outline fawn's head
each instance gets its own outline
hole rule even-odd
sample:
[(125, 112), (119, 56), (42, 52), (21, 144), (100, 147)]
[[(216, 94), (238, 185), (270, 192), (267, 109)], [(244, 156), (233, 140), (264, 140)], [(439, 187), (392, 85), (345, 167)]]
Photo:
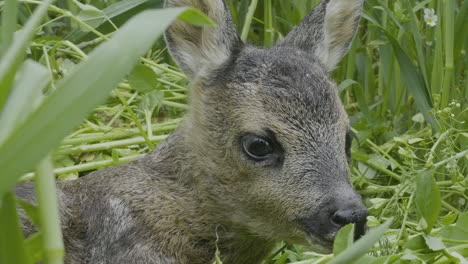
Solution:
[(200, 163), (209, 173), (199, 176), (200, 189), (207, 193), (206, 197), (215, 201), (230, 223), (257, 236), (273, 240), (281, 239), (293, 242), (304, 243), (308, 242), (318, 250), (329, 250), (338, 229), (349, 222), (356, 223), (356, 237), (364, 232), (367, 212), (359, 196), (350, 184), (348, 163), (350, 158), (349, 121), (338, 94), (335, 84), (328, 75), (346, 53), (355, 34), (364, 0), (335, 0), (323, 1), (277, 45), (271, 48), (263, 49), (244, 44), (237, 35), (228, 9), (222, 0), (166, 0), (166, 6), (193, 6), (202, 11), (217, 23), (217, 27), (197, 27), (179, 21), (174, 23), (166, 33), (166, 40), (173, 57), (192, 82), (192, 108), (187, 119), (188, 127), (185, 132)]

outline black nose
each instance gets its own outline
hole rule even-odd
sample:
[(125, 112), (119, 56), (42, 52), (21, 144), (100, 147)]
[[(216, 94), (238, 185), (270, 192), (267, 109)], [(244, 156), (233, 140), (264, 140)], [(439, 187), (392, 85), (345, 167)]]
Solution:
[(342, 227), (348, 224), (353, 223), (355, 224), (355, 229), (354, 238), (355, 240), (359, 238), (364, 235), (367, 229), (366, 224), (366, 220), (368, 213), (366, 209), (340, 209), (333, 214), (331, 219), (333, 223), (341, 228)]

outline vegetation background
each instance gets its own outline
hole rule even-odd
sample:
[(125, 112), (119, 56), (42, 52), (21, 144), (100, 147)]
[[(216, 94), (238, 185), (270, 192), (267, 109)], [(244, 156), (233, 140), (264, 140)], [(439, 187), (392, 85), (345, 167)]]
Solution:
[[(175, 128), (188, 108), (188, 80), (172, 61), (160, 36), (164, 29), (176, 17), (200, 25), (210, 24), (210, 20), (193, 10), (154, 10), (162, 7), (162, 0), (56, 0), (5, 0), (0, 2), (1, 15), (0, 66), (0, 263), (62, 263), (63, 250), (54, 194), (54, 175), (61, 180), (73, 180), (94, 170), (130, 161), (150, 151)], [(349, 114), (356, 137), (352, 145), (352, 180), (371, 212), (367, 224), (374, 230), (354, 244), (352, 240), (352, 226), (346, 227), (338, 234), (333, 255), (319, 255), (299, 246), (281, 243), (263, 263), (268, 264), (299, 263), (468, 263), (468, 83), (466, 79), (468, 71), (468, 0), (367, 0), (359, 31), (349, 53), (333, 73), (342, 99)], [(267, 48), (280, 40), (320, 1), (312, 0), (227, 0), (242, 39)], [(35, 179), (39, 206), (33, 206), (16, 199), (11, 190), (14, 183)], [(22, 206), (41, 232), (24, 239), (19, 228), (16, 205)]]

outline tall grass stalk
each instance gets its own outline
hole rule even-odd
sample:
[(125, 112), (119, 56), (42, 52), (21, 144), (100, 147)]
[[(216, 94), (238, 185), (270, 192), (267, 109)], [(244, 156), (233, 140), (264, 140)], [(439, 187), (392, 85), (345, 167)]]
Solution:
[(44, 263), (47, 264), (63, 264), (64, 256), (64, 247), (62, 237), (59, 213), (56, 193), (55, 180), (52, 163), (50, 156), (48, 156), (40, 162), (36, 170), (35, 186), (37, 199), (39, 207), (39, 214), (40, 226), (43, 240), (42, 247), (43, 245)]
[(258, 0), (252, 0), (250, 5), (248, 9), (247, 15), (246, 15), (241, 34), (241, 40), (245, 42), (249, 33), (252, 21), (256, 8), (257, 8)]
[(17, 15), (18, 5), (17, 0), (5, 0), (2, 13), (1, 23), (2, 21), (1, 36), (0, 58), (2, 57), (12, 42), (13, 40), (14, 32), (16, 31), (17, 21)]
[(31, 262), (29, 257), (26, 253), (23, 243), (23, 235), (19, 225), (19, 220), (16, 211), (16, 202), (15, 195), (10, 191), (5, 194), (0, 201), (0, 263), (5, 264), (15, 263), (16, 264), (30, 264)]
[(443, 28), (444, 36), (443, 34), (444, 44), (445, 60), (443, 86), (441, 95), (442, 99), (441, 106), (443, 107), (447, 106), (449, 102), (452, 89), (451, 88), (453, 76), (454, 68), (454, 53), (453, 55), (454, 47), (454, 40), (455, 16), (454, 7), (455, 1), (451, 0), (442, 0), (443, 15), (442, 18)]

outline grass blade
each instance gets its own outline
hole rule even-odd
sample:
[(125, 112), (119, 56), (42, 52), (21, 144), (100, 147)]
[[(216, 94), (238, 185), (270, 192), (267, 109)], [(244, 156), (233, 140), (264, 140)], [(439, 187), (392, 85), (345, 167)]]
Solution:
[(41, 162), (36, 170), (36, 175), (35, 186), (39, 208), (39, 218), (41, 226), (42, 242), (45, 263), (52, 264), (58, 264), (63, 263), (64, 253), (64, 245), (62, 239), (62, 235), (57, 201), (55, 183), (55, 177), (53, 173), (52, 161), (49, 156)]
[(424, 116), (426, 121), (431, 125), (433, 129), (437, 131), (438, 127), (437, 123), (435, 119), (430, 113), (432, 106), (432, 100), (428, 90), (419, 71), (417, 71), (416, 66), (412, 62), (410, 58), (406, 53), (401, 47), (396, 39), (387, 30), (382, 27), (379, 27), (385, 34), (392, 46), (403, 76), (406, 82), (409, 89), (413, 95), (416, 105), (419, 110)]
[(363, 237), (347, 248), (337, 256), (328, 263), (331, 264), (347, 264), (351, 263), (356, 260), (362, 256), (372, 248), (372, 247), (380, 238), (390, 226), (392, 220), (390, 219), (382, 225), (371, 231)]
[(0, 57), (5, 53), (2, 52), (7, 50), (12, 42), (14, 34), (16, 30), (17, 12), (17, 4), (18, 6), (17, 0), (6, 0), (4, 8), (2, 14), (1, 22), (2, 22), (1, 34), (1, 38)]
[(30, 41), (40, 21), (47, 11), (48, 6), (54, 1), (52, 0), (45, 0), (35, 11), (22, 30), (14, 39), (10, 47), (5, 52), (5, 56), (3, 56), (0, 65), (0, 108), (1, 110), (8, 96), (14, 80), (16, 72), (24, 57)]
[(22, 264), (31, 263), (25, 250), (23, 243), (23, 235), (19, 225), (19, 221), (16, 209), (16, 204), (14, 194), (10, 191), (1, 196), (4, 198), (0, 201), (0, 263), (9, 264), (9, 263)]
[(10, 135), (12, 131), (18, 127), (36, 107), (38, 107), (41, 101), (44, 97), (42, 94), (42, 90), (50, 80), (50, 75), (46, 68), (34, 61), (28, 60), (22, 66), (18, 74), (19, 78), (12, 91), (0, 115), (0, 124), (3, 124), (0, 128), (0, 144)]

